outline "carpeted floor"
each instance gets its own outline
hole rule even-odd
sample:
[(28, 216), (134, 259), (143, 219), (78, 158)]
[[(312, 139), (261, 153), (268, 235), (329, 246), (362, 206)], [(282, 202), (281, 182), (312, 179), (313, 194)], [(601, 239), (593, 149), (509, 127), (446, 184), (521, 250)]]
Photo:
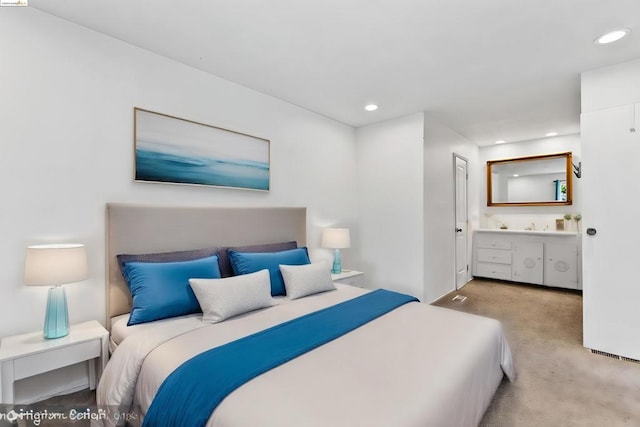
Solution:
[[(582, 297), (576, 292), (498, 282), (475, 280), (459, 291), (451, 293), (438, 301), (435, 305), (494, 318), (501, 320), (513, 352), (519, 376), (515, 383), (502, 382), (480, 425), (484, 427), (557, 427), (561, 426), (598, 427), (640, 426), (640, 364), (612, 359), (592, 354), (582, 346)], [(88, 390), (65, 396), (59, 396), (39, 404), (47, 405), (95, 405), (95, 393)], [(468, 297), (464, 302), (451, 301), (458, 294)], [(42, 423), (42, 425), (62, 425), (58, 423)], [(631, 339), (640, 339), (640, 333)]]
[(95, 391), (87, 389), (81, 391), (65, 395), (56, 396), (39, 402), (28, 405), (1, 405), (0, 413), (4, 412), (6, 414), (11, 410), (17, 414), (24, 414), (24, 418), (17, 418), (16, 421), (11, 422), (4, 418), (0, 417), (0, 427), (8, 427), (17, 425), (21, 427), (65, 427), (69, 426), (78, 427), (89, 427), (102, 424), (92, 424), (91, 418), (91, 414), (98, 415), (99, 413), (96, 407), (96, 402)]
[[(474, 280), (461, 289), (442, 298), (435, 305), (494, 318), (501, 321), (513, 352), (518, 373), (516, 383), (502, 382), (480, 425), (507, 427), (542, 426), (595, 426), (599, 427), (640, 426), (640, 364), (617, 360), (591, 353), (582, 346), (582, 297), (578, 292), (482, 280)], [(451, 300), (457, 294), (468, 297), (462, 302)], [(640, 339), (640, 333), (629, 339)]]

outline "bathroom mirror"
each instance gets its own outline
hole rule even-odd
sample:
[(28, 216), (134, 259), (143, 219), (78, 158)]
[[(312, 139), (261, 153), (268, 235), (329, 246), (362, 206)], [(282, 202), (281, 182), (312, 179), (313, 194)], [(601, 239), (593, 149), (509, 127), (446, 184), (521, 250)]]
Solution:
[(498, 160), (487, 161), (487, 206), (539, 206), (572, 205), (572, 155), (570, 151), (564, 153), (550, 154)]

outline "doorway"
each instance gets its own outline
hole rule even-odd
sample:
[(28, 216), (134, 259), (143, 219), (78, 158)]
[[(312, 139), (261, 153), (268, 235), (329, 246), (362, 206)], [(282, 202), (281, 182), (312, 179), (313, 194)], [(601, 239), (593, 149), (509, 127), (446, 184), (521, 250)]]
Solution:
[(469, 278), (468, 241), (468, 199), (467, 195), (468, 179), (467, 167), (468, 163), (467, 159), (455, 153), (453, 154), (454, 162), (455, 208), (455, 280), (456, 290), (461, 288), (468, 282)]

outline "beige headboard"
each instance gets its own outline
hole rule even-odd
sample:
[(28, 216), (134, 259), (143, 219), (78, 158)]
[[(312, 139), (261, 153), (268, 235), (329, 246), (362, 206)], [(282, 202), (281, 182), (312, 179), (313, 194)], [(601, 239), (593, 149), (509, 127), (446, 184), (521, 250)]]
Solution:
[(107, 296), (107, 325), (110, 325), (110, 318), (130, 311), (131, 297), (115, 257), (119, 254), (135, 254), (176, 251), (218, 246), (239, 246), (290, 241), (295, 240), (299, 246), (306, 245), (306, 208), (245, 208), (223, 207), (169, 207), (114, 203), (108, 203), (106, 212)]

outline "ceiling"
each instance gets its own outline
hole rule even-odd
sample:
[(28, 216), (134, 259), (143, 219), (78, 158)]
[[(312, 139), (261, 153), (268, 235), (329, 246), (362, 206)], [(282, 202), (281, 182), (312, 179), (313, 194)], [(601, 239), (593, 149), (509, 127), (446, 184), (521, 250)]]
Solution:
[[(69, 0), (30, 0), (30, 6), (288, 102), (356, 127), (421, 111), (431, 112), (459, 133), (479, 145), (493, 144), (495, 140), (517, 141), (539, 138), (552, 131), (564, 134), (579, 132), (580, 72), (640, 58), (640, 0), (292, 0), (194, 0), (180, 3), (173, 0), (115, 0), (105, 1)], [(622, 27), (632, 29), (631, 36), (611, 45), (597, 46), (592, 41), (606, 31)], [(362, 107), (370, 102), (380, 105), (377, 111), (367, 112)]]

